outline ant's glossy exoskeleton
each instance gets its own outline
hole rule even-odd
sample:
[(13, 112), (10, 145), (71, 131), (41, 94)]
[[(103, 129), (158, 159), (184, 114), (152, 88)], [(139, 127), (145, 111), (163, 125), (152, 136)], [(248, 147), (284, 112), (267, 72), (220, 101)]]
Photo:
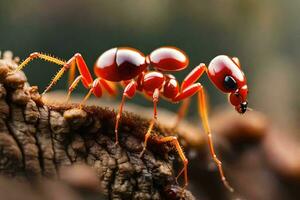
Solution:
[[(199, 113), (202, 119), (203, 127), (208, 137), (209, 148), (213, 159), (218, 167), (221, 178), (225, 186), (231, 191), (233, 191), (232, 187), (228, 184), (224, 175), (221, 163), (215, 153), (213, 145), (211, 132), (208, 121), (206, 99), (205, 93), (202, 85), (196, 82), (205, 72), (216, 87), (223, 92), (229, 94), (229, 101), (239, 113), (245, 113), (247, 109), (247, 96), (248, 90), (244, 74), (240, 68), (239, 60), (235, 57), (231, 58), (224, 55), (217, 56), (211, 61), (208, 67), (202, 63), (193, 69), (185, 78), (180, 85), (173, 75), (162, 72), (179, 71), (184, 69), (188, 66), (189, 60), (184, 52), (174, 47), (162, 47), (155, 50), (147, 56), (135, 49), (126, 47), (119, 47), (108, 50), (99, 56), (94, 66), (94, 73), (98, 77), (94, 80), (82, 56), (78, 53), (66, 62), (51, 56), (36, 52), (32, 54), (19, 65), (16, 71), (23, 69), (32, 59), (39, 58), (63, 66), (58, 72), (43, 94), (47, 92), (60, 78), (66, 70), (70, 69), (70, 84), (68, 97), (80, 81), (89, 91), (80, 105), (83, 105), (92, 93), (97, 97), (101, 97), (103, 88), (111, 95), (116, 95), (116, 90), (113, 83), (122, 82), (125, 86), (122, 99), (116, 119), (115, 132), (116, 143), (118, 143), (118, 127), (124, 104), (126, 99), (130, 99), (135, 95), (136, 91), (140, 91), (146, 96), (151, 98), (154, 105), (153, 118), (145, 135), (144, 148), (140, 155), (144, 152), (153, 127), (157, 119), (157, 103), (160, 96), (170, 101), (175, 103), (187, 99), (198, 92)], [(159, 143), (165, 143), (169, 142), (173, 144), (178, 152), (183, 162), (184, 166), (177, 177), (184, 172), (185, 188), (188, 184), (187, 169), (188, 161), (176, 137), (174, 136), (168, 136), (158, 139)], [(187, 105), (182, 104), (183, 109), (179, 113), (178, 119), (180, 119), (187, 108)], [(76, 65), (80, 74), (76, 79), (75, 77)]]

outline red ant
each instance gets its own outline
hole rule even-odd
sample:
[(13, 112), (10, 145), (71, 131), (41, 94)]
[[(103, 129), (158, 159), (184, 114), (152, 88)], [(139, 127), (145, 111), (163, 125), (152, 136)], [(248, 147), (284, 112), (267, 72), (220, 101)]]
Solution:
[[(189, 60), (184, 52), (174, 47), (162, 47), (153, 51), (147, 56), (135, 49), (126, 47), (109, 49), (101, 55), (97, 60), (94, 66), (94, 72), (97, 77), (94, 81), (90, 72), (81, 54), (77, 53), (70, 60), (66, 62), (48, 55), (36, 52), (32, 54), (19, 65), (16, 71), (22, 70), (32, 59), (39, 58), (63, 66), (58, 72), (43, 94), (45, 93), (56, 83), (66, 70), (70, 69), (70, 77), (69, 82), (71, 83), (69, 88), (68, 97), (80, 81), (89, 91), (80, 105), (83, 105), (92, 93), (97, 97), (101, 97), (102, 93), (102, 88), (112, 95), (116, 95), (116, 91), (113, 83), (122, 82), (125, 86), (122, 99), (116, 119), (115, 130), (116, 143), (118, 143), (118, 127), (124, 104), (126, 99), (131, 99), (135, 95), (136, 91), (140, 91), (146, 96), (152, 98), (154, 106), (154, 115), (144, 139), (144, 148), (140, 155), (144, 152), (153, 127), (157, 119), (157, 103), (160, 96), (174, 103), (187, 99), (198, 92), (199, 113), (202, 120), (203, 126), (208, 138), (209, 147), (211, 155), (217, 165), (222, 180), (225, 186), (231, 191), (234, 189), (228, 184), (224, 175), (221, 163), (215, 153), (213, 145), (211, 132), (208, 121), (206, 100), (206, 96), (202, 85), (196, 82), (205, 72), (216, 87), (223, 92), (229, 94), (229, 101), (239, 113), (245, 113), (247, 109), (247, 97), (248, 91), (244, 74), (240, 68), (239, 60), (235, 57), (231, 58), (224, 55), (217, 56), (211, 61), (208, 67), (202, 63), (196, 67), (188, 74), (180, 85), (173, 75), (162, 73), (165, 71), (180, 71), (184, 69), (188, 66)], [(178, 152), (184, 164), (184, 166), (177, 177), (184, 173), (185, 187), (188, 185), (187, 170), (188, 161), (175, 135), (159, 138), (158, 143), (165, 143), (169, 142), (173, 144)], [(178, 119), (182, 118), (187, 108), (186, 103), (183, 103), (179, 113)], [(75, 73), (77, 65), (80, 75), (75, 79)], [(151, 66), (154, 70), (149, 70)]]

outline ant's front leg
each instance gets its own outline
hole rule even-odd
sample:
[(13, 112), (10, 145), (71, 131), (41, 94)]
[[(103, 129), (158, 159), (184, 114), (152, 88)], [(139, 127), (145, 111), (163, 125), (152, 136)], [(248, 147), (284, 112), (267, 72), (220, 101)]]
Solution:
[(218, 168), (221, 179), (226, 188), (230, 191), (233, 192), (234, 190), (230, 185), (226, 179), (223, 171), (222, 164), (222, 163), (218, 158), (215, 152), (213, 142), (211, 131), (208, 120), (207, 108), (205, 91), (204, 90), (202, 86), (200, 87), (198, 94), (198, 112), (202, 120), (203, 127), (206, 134), (207, 134), (209, 147), (210, 153), (212, 157)]
[[(208, 120), (207, 112), (206, 97), (204, 90), (200, 83), (195, 83), (202, 75), (205, 72), (207, 72), (207, 68), (205, 64), (201, 64), (195, 68), (184, 80), (181, 86), (181, 92), (172, 100), (175, 102), (188, 98), (197, 92), (198, 92), (198, 100), (199, 114), (202, 120), (204, 130), (207, 135), (210, 152), (211, 155), (218, 168), (221, 179), (226, 188), (230, 191), (233, 192), (234, 190), (229, 184), (226, 179), (223, 170), (221, 161), (216, 156), (213, 144), (212, 136)], [(233, 58), (235, 62), (239, 65), (239, 62), (237, 58)]]
[(223, 183), (228, 190), (232, 192), (234, 190), (233, 189), (229, 184), (226, 179), (224, 174), (221, 161), (216, 156), (213, 143), (212, 136), (208, 120), (207, 112), (206, 97), (204, 90), (201, 84), (199, 83), (195, 83), (185, 88), (178, 96), (173, 99), (174, 102), (177, 102), (186, 98), (188, 98), (195, 94), (197, 91), (198, 93), (198, 102), (199, 114), (202, 120), (204, 130), (207, 135), (208, 139), (208, 142), (210, 153), (212, 157), (218, 168), (221, 179)]
[(181, 89), (182, 90), (176, 97), (172, 99), (172, 101), (177, 102), (185, 99), (190, 97), (196, 93), (197, 91), (198, 93), (198, 100), (199, 114), (202, 120), (204, 130), (207, 135), (210, 152), (211, 155), (218, 168), (221, 179), (223, 183), (228, 190), (233, 191), (233, 189), (229, 184), (226, 179), (224, 174), (221, 161), (218, 159), (215, 153), (213, 143), (211, 131), (209, 125), (207, 113), (206, 96), (203, 88), (201, 84), (199, 83), (195, 83), (206, 70), (207, 69), (205, 65), (201, 64), (193, 70), (186, 78), (182, 84)]
[(187, 95), (185, 91), (184, 90), (195, 83), (203, 74), (203, 73), (207, 71), (207, 66), (206, 68), (205, 64), (201, 63), (201, 64), (194, 68), (185, 78), (182, 83), (180, 88), (180, 92), (182, 95), (176, 98), (180, 98), (184, 99), (180, 106), (177, 113), (177, 117), (174, 125), (173, 128), (174, 129), (176, 130), (182, 120), (185, 116), (190, 104), (190, 98), (185, 97), (188, 96), (193, 96), (191, 95)]

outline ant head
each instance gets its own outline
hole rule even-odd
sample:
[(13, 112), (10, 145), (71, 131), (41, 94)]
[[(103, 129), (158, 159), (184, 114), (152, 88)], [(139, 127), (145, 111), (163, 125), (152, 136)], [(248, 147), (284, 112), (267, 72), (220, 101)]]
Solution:
[(244, 114), (247, 110), (248, 104), (247, 100), (248, 90), (247, 85), (244, 85), (244, 86), (229, 94), (229, 101), (235, 108), (238, 113)]
[(243, 72), (240, 68), (239, 60), (236, 58), (233, 59), (225, 55), (221, 55), (214, 58), (210, 63), (208, 67), (208, 75), (211, 80), (218, 89), (225, 93), (229, 93), (229, 101), (235, 108), (241, 114), (246, 112), (248, 103), (247, 102), (248, 89), (245, 76)]

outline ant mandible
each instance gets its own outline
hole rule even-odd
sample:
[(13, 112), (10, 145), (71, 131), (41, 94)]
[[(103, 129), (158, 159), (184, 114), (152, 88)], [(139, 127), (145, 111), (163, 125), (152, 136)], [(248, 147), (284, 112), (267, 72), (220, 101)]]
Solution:
[[(248, 90), (245, 76), (241, 69), (239, 60), (235, 57), (231, 58), (224, 55), (216, 56), (210, 63), (208, 67), (202, 63), (196, 67), (188, 74), (180, 85), (173, 75), (161, 73), (165, 71), (179, 71), (184, 69), (188, 66), (189, 60), (185, 53), (177, 48), (173, 47), (162, 47), (153, 51), (147, 56), (135, 49), (126, 47), (119, 47), (108, 50), (99, 56), (94, 66), (94, 72), (97, 77), (94, 81), (90, 72), (81, 54), (77, 53), (70, 59), (66, 62), (57, 58), (38, 52), (33, 53), (20, 64), (15, 71), (21, 70), (31, 61), (37, 57), (56, 64), (62, 66), (49, 85), (42, 94), (45, 94), (60, 79), (64, 72), (70, 69), (69, 89), (68, 98), (80, 81), (89, 91), (80, 104), (80, 108), (92, 94), (98, 97), (102, 97), (102, 88), (112, 95), (116, 95), (116, 91), (113, 84), (117, 82), (122, 82), (125, 86), (122, 99), (116, 119), (115, 130), (116, 145), (118, 142), (118, 127), (124, 104), (126, 99), (131, 99), (135, 95), (136, 91), (140, 91), (146, 96), (152, 98), (154, 107), (152, 119), (144, 139), (144, 147), (140, 155), (141, 157), (145, 150), (153, 127), (157, 119), (157, 103), (160, 96), (174, 103), (187, 99), (198, 92), (199, 115), (202, 119), (203, 126), (208, 138), (208, 142), (211, 156), (217, 165), (222, 180), (225, 186), (231, 191), (234, 190), (228, 183), (224, 175), (221, 161), (217, 157), (214, 150), (211, 132), (208, 121), (206, 99), (205, 92), (202, 85), (196, 82), (205, 72), (216, 87), (223, 92), (229, 94), (229, 101), (239, 113), (245, 113), (247, 109), (247, 98)], [(174, 145), (184, 165), (177, 177), (184, 173), (185, 187), (188, 185), (187, 170), (188, 161), (175, 135), (159, 138), (158, 143), (170, 143)], [(177, 118), (180, 119), (187, 108), (187, 105), (183, 103)], [(76, 65), (80, 74), (75, 78)], [(154, 70), (149, 70), (151, 66)]]

